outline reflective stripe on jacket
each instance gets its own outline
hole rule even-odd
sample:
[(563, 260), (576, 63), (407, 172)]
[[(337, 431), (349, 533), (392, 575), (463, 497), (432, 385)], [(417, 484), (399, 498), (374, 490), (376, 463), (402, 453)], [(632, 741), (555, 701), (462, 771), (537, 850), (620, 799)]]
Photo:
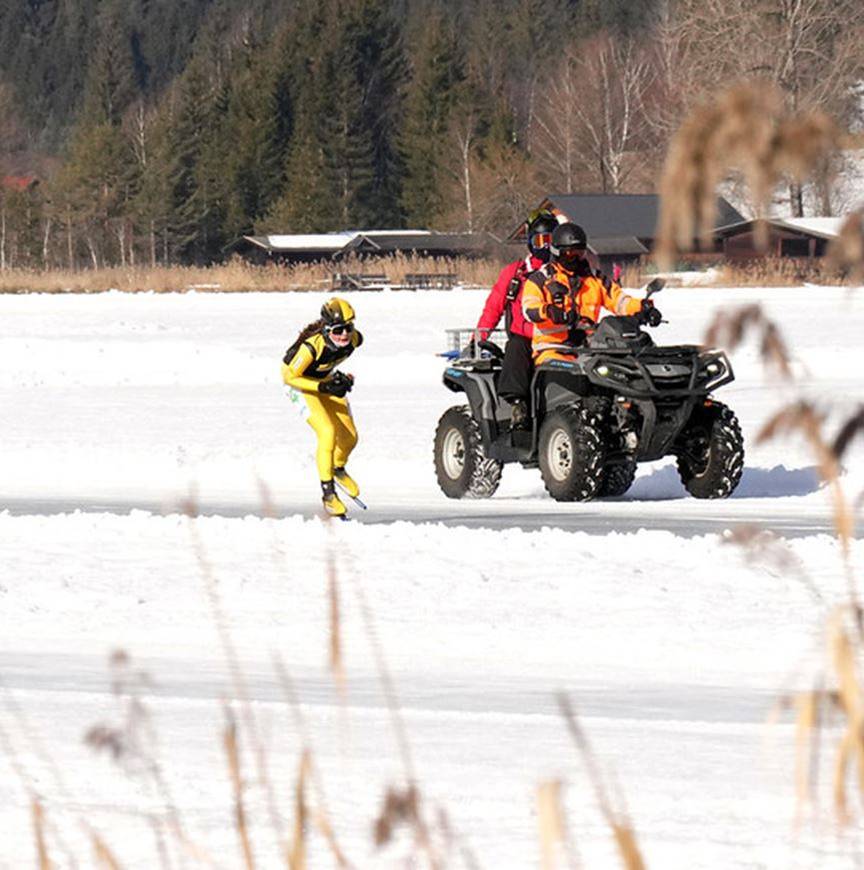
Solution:
[(608, 291), (601, 279), (592, 274), (581, 277), (565, 269), (558, 263), (550, 263), (535, 272), (526, 280), (522, 296), (524, 317), (534, 324), (534, 335), (532, 341), (532, 350), (535, 356), (544, 351), (554, 349), (575, 348), (568, 324), (556, 324), (548, 317), (548, 308), (553, 302), (549, 286), (557, 281), (567, 289), (560, 306), (567, 312), (576, 310), (576, 316), (588, 318), (596, 323), (603, 307), (615, 314), (633, 315), (641, 309), (642, 301), (626, 295), (618, 283), (612, 282)]

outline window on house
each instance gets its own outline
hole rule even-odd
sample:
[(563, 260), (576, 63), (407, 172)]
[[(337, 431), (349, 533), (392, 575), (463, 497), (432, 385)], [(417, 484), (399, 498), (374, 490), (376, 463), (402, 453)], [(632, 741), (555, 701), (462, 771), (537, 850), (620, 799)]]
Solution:
[(790, 238), (781, 240), (781, 250), (780, 252), (782, 257), (808, 257), (810, 254), (809, 240), (805, 238)]

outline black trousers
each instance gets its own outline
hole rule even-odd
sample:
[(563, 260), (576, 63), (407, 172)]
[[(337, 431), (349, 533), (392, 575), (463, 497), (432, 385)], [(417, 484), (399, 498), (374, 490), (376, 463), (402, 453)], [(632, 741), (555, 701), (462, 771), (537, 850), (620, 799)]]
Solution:
[(533, 374), (532, 347), (531, 340), (520, 335), (516, 334), (510, 336), (505, 347), (504, 357), (498, 383), (498, 394), (507, 399), (521, 399), (528, 400), (530, 395), (530, 387)]

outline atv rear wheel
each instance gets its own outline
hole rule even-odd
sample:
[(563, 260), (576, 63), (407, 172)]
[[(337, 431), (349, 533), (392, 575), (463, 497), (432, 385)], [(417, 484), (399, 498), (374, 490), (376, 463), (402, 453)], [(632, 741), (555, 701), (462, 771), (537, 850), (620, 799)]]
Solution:
[(707, 499), (729, 498), (740, 481), (744, 465), (744, 443), (738, 419), (731, 409), (720, 403), (714, 403), (708, 407), (697, 410), (678, 440), (679, 449), (677, 463), (679, 475), (687, 491), (696, 498)]
[(602, 481), (598, 493), (599, 497), (613, 497), (623, 495), (631, 486), (635, 478), (637, 464), (633, 459), (625, 462), (606, 465), (604, 469)]
[(602, 415), (586, 403), (560, 408), (549, 415), (544, 421), (540, 430), (538, 456), (540, 468), (545, 487), (551, 496), (558, 501), (589, 501), (598, 494), (603, 477), (605, 450), (602, 434)]
[(442, 491), (448, 498), (489, 498), (496, 492), (500, 481), (503, 466), (499, 461), (488, 458), (484, 451), (479, 427), (472, 415), (468, 406), (457, 406), (449, 409), (443, 414), (436, 429), (434, 458), (437, 480)]

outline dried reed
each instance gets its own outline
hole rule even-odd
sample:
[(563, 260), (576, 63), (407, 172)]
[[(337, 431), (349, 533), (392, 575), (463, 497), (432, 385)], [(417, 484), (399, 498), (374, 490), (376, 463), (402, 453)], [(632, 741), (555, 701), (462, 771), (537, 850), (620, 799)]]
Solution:
[[(790, 176), (802, 181), (820, 160), (841, 148), (854, 146), (855, 138), (845, 134), (834, 121), (821, 111), (793, 114), (788, 112), (782, 92), (772, 83), (765, 81), (745, 81), (725, 90), (712, 102), (695, 111), (684, 121), (670, 143), (660, 184), (662, 201), (658, 235), (657, 258), (668, 269), (678, 251), (690, 251), (694, 238), (708, 239), (714, 224), (717, 187), (729, 171), (739, 170), (750, 188), (760, 213), (765, 212), (772, 191), (784, 177)], [(766, 229), (761, 225), (761, 243), (767, 242)]]
[(92, 844), (97, 865), (103, 867), (108, 868), (108, 870), (121, 870), (121, 865), (113, 853), (101, 837), (94, 833), (92, 834)]
[(611, 800), (595, 757), (587, 738), (578, 721), (568, 697), (562, 693), (557, 696), (559, 710), (565, 721), (569, 734), (581, 756), (589, 777), (596, 801), (606, 822), (612, 833), (624, 867), (628, 870), (645, 870), (645, 864), (639, 848), (634, 827), (623, 804), (623, 799), (619, 793), (616, 807)]
[(785, 379), (792, 380), (791, 357), (786, 344), (776, 323), (767, 316), (757, 303), (732, 310), (719, 310), (705, 333), (703, 343), (707, 346), (721, 346), (731, 352), (739, 347), (749, 332), (757, 331), (759, 338), (760, 356), (766, 367), (776, 372)]
[(236, 721), (230, 706), (225, 704), (226, 725), (223, 737), (223, 743), (226, 754), (233, 791), (234, 821), (240, 840), (245, 867), (249, 870), (254, 870), (255, 864), (251, 840), (247, 823), (246, 812), (243, 797), (244, 787), (238, 742)]
[(794, 577), (805, 587), (817, 603), (824, 603), (824, 598), (808, 573), (801, 559), (795, 555), (784, 538), (780, 538), (772, 532), (757, 525), (743, 524), (733, 529), (724, 536), (724, 542), (741, 548), (750, 562), (763, 564), (781, 576)]
[(231, 634), (228, 617), (223, 603), (216, 573), (208, 557), (196, 522), (198, 511), (196, 495), (193, 490), (180, 507), (188, 519), (188, 526), (196, 558), (203, 581), (212, 619), (217, 631), (224, 657), (228, 666), (236, 697), (240, 700), (244, 720), (253, 751), (258, 781), (264, 791), (271, 825), (279, 842), (284, 841), (284, 828), (268, 768), (267, 760), (250, 700), (247, 682)]
[(854, 531), (854, 514), (840, 482), (841, 464), (833, 446), (839, 443), (844, 449), (853, 436), (864, 424), (860, 421), (861, 411), (845, 422), (833, 441), (829, 441), (823, 431), (826, 418), (825, 412), (819, 410), (806, 400), (800, 400), (782, 408), (767, 421), (757, 435), (757, 444), (793, 433), (800, 433), (813, 451), (820, 477), (829, 485), (832, 494), (834, 527), (842, 548), (848, 576), (850, 602), (857, 604), (858, 599), (849, 562), (849, 550)]
[(833, 267), (848, 273), (851, 280), (857, 282), (864, 281), (864, 211), (859, 210), (848, 217), (842, 225), (838, 236), (830, 246), (828, 258), (830, 263)]
[(409, 274), (454, 274), (462, 285), (491, 287), (503, 263), (497, 259), (448, 259), (400, 254), (389, 257), (351, 257), (338, 262), (325, 261), (290, 265), (270, 264), (256, 265), (237, 257), (224, 264), (205, 267), (180, 266), (146, 267), (115, 267), (75, 271), (16, 269), (0, 270), (0, 293), (90, 293), (114, 290), (125, 292), (272, 292), (330, 290), (335, 273), (385, 275), (388, 286), (405, 287)]
[[(540, 783), (537, 789), (537, 811), (541, 849), (541, 865), (544, 870), (554, 870), (558, 865), (557, 856), (560, 848), (567, 849), (569, 841), (565, 814), (562, 798), (562, 784), (559, 779)], [(571, 856), (570, 866), (576, 866)]]
[(31, 801), (31, 807), (36, 845), (38, 863), (40, 870), (52, 870), (53, 865), (49, 858), (45, 832), (44, 812), (41, 803), (37, 798), (33, 797)]

